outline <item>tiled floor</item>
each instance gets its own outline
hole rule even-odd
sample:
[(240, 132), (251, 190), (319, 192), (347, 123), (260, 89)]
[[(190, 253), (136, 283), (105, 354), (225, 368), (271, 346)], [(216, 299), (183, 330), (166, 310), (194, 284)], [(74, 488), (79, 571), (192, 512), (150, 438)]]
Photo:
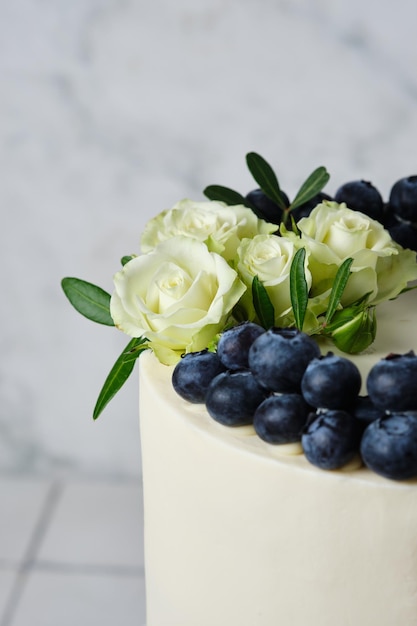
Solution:
[(57, 482), (12, 478), (0, 478), (0, 626), (75, 626), (113, 626), (118, 623), (127, 626), (145, 626), (145, 604), (144, 593), (142, 488), (140, 482)]

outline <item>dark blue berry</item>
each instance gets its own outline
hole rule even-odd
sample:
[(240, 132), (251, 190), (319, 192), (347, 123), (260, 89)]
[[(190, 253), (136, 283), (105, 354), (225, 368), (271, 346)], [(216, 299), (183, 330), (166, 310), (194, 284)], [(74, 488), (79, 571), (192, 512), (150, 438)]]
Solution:
[(265, 398), (265, 391), (257, 382), (251, 373), (247, 369), (235, 372), (224, 372), (215, 377), (210, 384), (207, 393), (205, 402), (208, 413), (217, 421), (228, 426), (236, 426), (245, 425), (253, 423), (253, 417), (256, 410), (259, 405)]
[[(282, 209), (260, 189), (254, 189), (247, 194), (246, 198), (252, 206), (256, 214), (263, 219), (271, 223), (279, 225), (281, 223), (283, 214)], [(281, 196), (285, 207), (289, 207), (289, 198), (281, 189)]]
[(355, 364), (346, 358), (335, 355), (330, 352), (327, 355), (318, 357), (309, 363), (302, 379), (301, 387), (304, 398), (310, 405), (316, 408), (339, 409), (349, 409), (355, 402), (361, 387), (361, 376), (359, 371)]
[(359, 434), (355, 420), (348, 412), (341, 410), (329, 410), (311, 419), (305, 429), (302, 436), (302, 445), (304, 453), (309, 462), (322, 469), (330, 470), (342, 467), (352, 460), (358, 451), (359, 445)]
[(193, 403), (203, 403), (211, 380), (225, 369), (217, 355), (204, 349), (204, 351), (189, 353), (184, 355), (174, 368), (172, 376), (172, 383), (175, 390), (183, 399)]
[(389, 232), (393, 240), (403, 247), (417, 252), (417, 228), (411, 224), (407, 222), (400, 222), (396, 221), (392, 225), (388, 227)]
[(339, 203), (344, 202), (349, 208), (363, 213), (375, 220), (382, 221), (384, 213), (384, 205), (382, 197), (378, 190), (369, 181), (359, 180), (347, 182), (338, 189), (335, 195), (335, 201)]
[(286, 393), (299, 393), (303, 375), (307, 366), (312, 359), (320, 355), (320, 351), (315, 341), (306, 334), (292, 328), (272, 328), (261, 335), (254, 341), (249, 351), (249, 367), (260, 384), (271, 391)]
[(369, 396), (359, 396), (356, 400), (355, 404), (351, 410), (351, 413), (357, 421), (359, 427), (362, 432), (369, 424), (379, 418), (384, 417), (384, 411), (376, 407)]
[(312, 198), (301, 205), (291, 210), (290, 214), (294, 219), (297, 223), (302, 217), (308, 217), (314, 208), (325, 201), (330, 201), (333, 199), (329, 195), (323, 192), (320, 192)]
[(410, 413), (406, 414), (396, 413), (379, 419), (371, 423), (364, 432), (361, 443), (360, 450), (363, 461), (370, 469), (384, 477), (395, 480), (404, 480), (417, 477), (417, 413)]
[(282, 394), (280, 395), (273, 395), (264, 400), (257, 409), (254, 416), (254, 428), (260, 438), (269, 443), (282, 444), (296, 442), (301, 440), (301, 434), (311, 409), (300, 394)]
[(249, 368), (248, 361), (248, 355), (250, 347), (255, 339), (266, 331), (260, 326), (251, 322), (243, 322), (243, 323), (224, 331), (219, 338), (217, 349), (217, 354), (225, 367), (232, 370), (245, 369)]
[(403, 355), (391, 354), (377, 362), (371, 369), (367, 378), (367, 387), (368, 393), (374, 405), (379, 408), (385, 411), (397, 412), (417, 410), (417, 395), (416, 391), (417, 381), (417, 356), (411, 351)]
[(390, 193), (389, 202), (389, 210), (402, 219), (410, 222), (417, 223), (417, 175), (412, 175), (398, 180), (393, 186)]

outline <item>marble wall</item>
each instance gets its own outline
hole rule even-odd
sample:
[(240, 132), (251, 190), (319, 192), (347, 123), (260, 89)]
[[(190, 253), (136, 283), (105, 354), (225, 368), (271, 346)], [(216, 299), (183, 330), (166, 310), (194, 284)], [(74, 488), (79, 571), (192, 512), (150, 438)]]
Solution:
[(290, 195), (313, 168), (324, 163), (333, 175), (327, 189), (331, 192), (347, 180), (360, 177), (372, 180), (385, 196), (396, 179), (416, 172), (417, 100), (417, 46), (416, 42), (417, 4), (410, 0), (208, 0), (16, 0), (0, 3), (0, 203), (3, 219), (0, 250), (2, 261), (0, 413), (0, 471), (5, 472), (132, 476), (140, 474), (136, 375), (94, 424), (90, 414), (102, 382), (127, 339), (120, 332), (85, 321), (70, 308), (60, 289), (60, 278), (73, 275), (95, 282), (110, 292), (121, 255), (138, 251), (139, 235), (147, 219), (184, 196), (202, 200), (202, 189), (209, 183), (223, 183), (245, 192), (253, 187), (243, 156), (252, 149), (264, 155), (277, 169), (283, 186)]

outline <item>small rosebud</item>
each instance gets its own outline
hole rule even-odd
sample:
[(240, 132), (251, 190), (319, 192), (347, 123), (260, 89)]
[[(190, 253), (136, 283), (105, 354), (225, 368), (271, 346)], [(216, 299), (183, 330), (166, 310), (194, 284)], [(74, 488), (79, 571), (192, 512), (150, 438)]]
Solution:
[[(334, 330), (331, 334), (332, 339), (337, 348), (343, 351), (351, 354), (358, 353), (364, 350), (373, 343), (376, 333), (376, 319), (374, 307), (367, 307), (361, 311)], [(348, 312), (345, 309), (345, 314)]]

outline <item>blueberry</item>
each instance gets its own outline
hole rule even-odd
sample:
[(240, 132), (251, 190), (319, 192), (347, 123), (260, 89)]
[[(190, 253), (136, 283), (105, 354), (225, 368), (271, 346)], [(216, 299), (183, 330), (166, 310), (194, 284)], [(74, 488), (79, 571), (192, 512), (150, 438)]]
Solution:
[(351, 413), (356, 420), (362, 433), (366, 427), (372, 422), (379, 418), (384, 417), (384, 411), (376, 407), (369, 396), (359, 396), (356, 400), (355, 404), (352, 409)]
[(363, 461), (370, 469), (384, 477), (395, 480), (404, 480), (417, 477), (417, 413), (410, 413), (406, 414), (396, 413), (379, 419), (371, 423), (364, 432), (361, 443), (360, 450)]
[(206, 407), (208, 412), (214, 419), (222, 424), (230, 426), (236, 426), (245, 425), (253, 423), (253, 418), (255, 411), (259, 405), (265, 398), (265, 391), (257, 382), (249, 370), (243, 370), (236, 372), (231, 372), (227, 371), (220, 374), (213, 379), (209, 386), (206, 397)]
[(339, 409), (348, 409), (354, 404), (361, 388), (361, 376), (359, 371), (355, 364), (346, 358), (334, 355), (330, 351), (327, 355), (319, 357), (310, 362), (302, 379), (301, 387), (304, 398), (310, 405), (316, 408)]
[(185, 354), (176, 365), (173, 371), (172, 378), (172, 383), (175, 390), (183, 399), (193, 403), (203, 403), (211, 380), (225, 369), (216, 353), (209, 352), (207, 349), (202, 351)]
[(260, 438), (269, 443), (280, 444), (290, 443), (300, 441), (302, 430), (306, 423), (311, 408), (299, 394), (283, 394), (281, 395), (273, 395), (264, 400), (258, 407), (254, 416), (254, 428)]
[[(260, 189), (254, 189), (247, 194), (246, 198), (253, 207), (257, 215), (268, 222), (279, 225), (281, 223), (283, 214), (282, 209)], [(288, 196), (281, 189), (281, 196), (286, 208), (290, 204)]]
[(382, 197), (378, 190), (369, 181), (359, 180), (355, 181), (347, 182), (338, 189), (335, 195), (335, 201), (339, 203), (344, 202), (351, 209), (362, 212), (373, 219), (383, 221), (384, 205)]
[(253, 343), (249, 351), (249, 367), (255, 377), (261, 385), (272, 391), (284, 393), (299, 393), (302, 377), (309, 362), (320, 355), (320, 351), (315, 341), (306, 334), (292, 328), (272, 328), (260, 335)]
[(302, 435), (302, 445), (304, 453), (309, 462), (320, 468), (329, 470), (339, 468), (350, 462), (358, 451), (359, 445), (359, 435), (356, 423), (354, 419), (348, 412), (341, 410), (330, 410), (320, 414), (310, 420)]
[(398, 412), (404, 411), (417, 410), (417, 396), (416, 392), (417, 376), (417, 357), (412, 350), (404, 355), (395, 354), (391, 354), (377, 362), (371, 369), (367, 378), (367, 387), (368, 393), (374, 405), (379, 408), (385, 411)]
[(301, 205), (290, 211), (290, 214), (297, 223), (302, 217), (308, 217), (314, 208), (325, 201), (330, 201), (333, 199), (329, 195), (323, 192), (320, 192), (312, 198)]
[(417, 223), (417, 175), (412, 175), (398, 180), (393, 186), (390, 192), (389, 201), (389, 208), (395, 215), (402, 219), (410, 222)]
[(248, 357), (249, 349), (255, 339), (265, 332), (261, 326), (251, 322), (243, 322), (243, 323), (229, 329), (222, 333), (218, 342), (217, 353), (221, 361), (227, 368), (232, 370), (245, 369), (249, 368), (248, 361)]
[(407, 222), (400, 222), (396, 221), (395, 223), (391, 225), (388, 229), (392, 239), (404, 248), (407, 248), (411, 250), (417, 251), (417, 228), (411, 224)]

